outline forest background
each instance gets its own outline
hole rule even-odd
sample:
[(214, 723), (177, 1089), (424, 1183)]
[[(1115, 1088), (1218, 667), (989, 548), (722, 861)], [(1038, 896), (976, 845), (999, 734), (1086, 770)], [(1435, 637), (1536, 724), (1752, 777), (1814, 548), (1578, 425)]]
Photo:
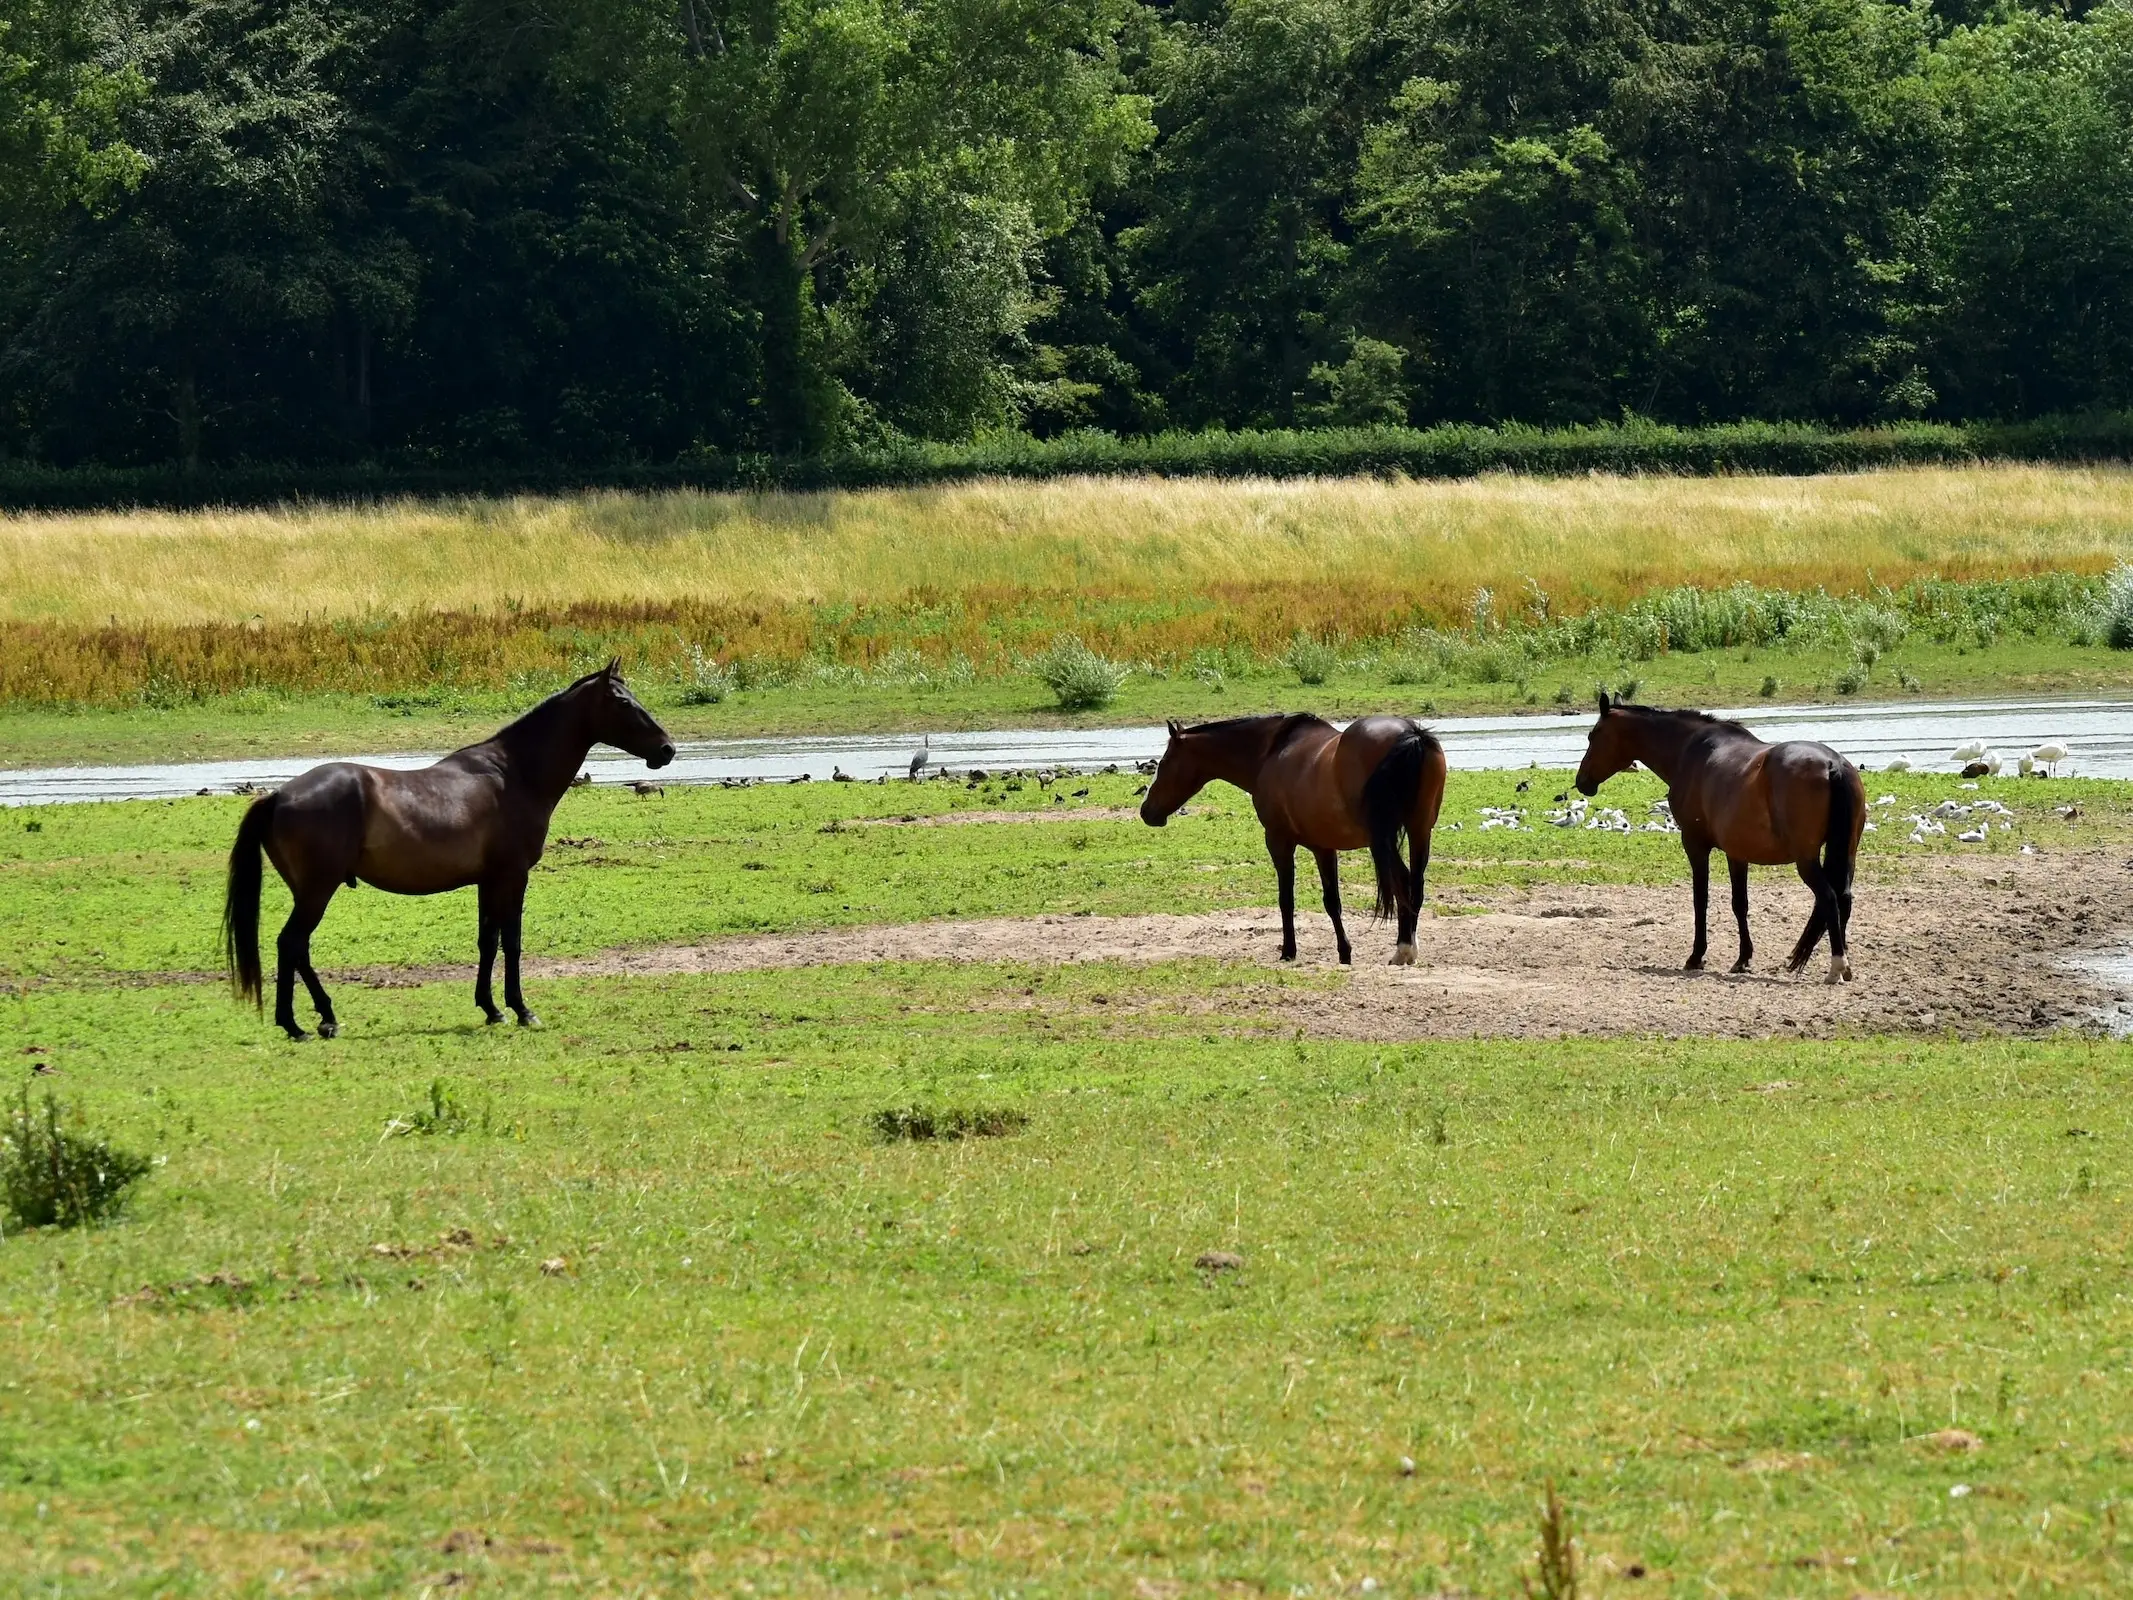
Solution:
[(792, 456), (983, 436), (1442, 423), (2011, 420), (2133, 405), (2133, 5), (1783, 0), (311, 0), (5, 0), (0, 5), (0, 460), (47, 465), (671, 463), (748, 450)]

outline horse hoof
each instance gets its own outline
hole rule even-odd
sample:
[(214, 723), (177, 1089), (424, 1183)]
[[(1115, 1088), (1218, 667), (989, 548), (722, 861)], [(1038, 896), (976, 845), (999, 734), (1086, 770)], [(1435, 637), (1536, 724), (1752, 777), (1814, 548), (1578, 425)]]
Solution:
[(320, 1039), (329, 1040), (336, 1038), (338, 1033), (338, 1026), (336, 1021), (327, 1020), (320, 1022), (317, 1030)]
[(519, 1026), (527, 1028), (537, 1028), (541, 1025), (538, 1017), (529, 1011), (520, 1014), (517, 1019)]
[(1394, 966), (1411, 966), (1417, 964), (1417, 948), (1410, 942), (1397, 945), (1390, 964)]
[(1736, 974), (1748, 973), (1751, 969), (1751, 964), (1745, 957), (1735, 962), (1730, 971)]
[(1703, 958), (1699, 956), (1692, 956), (1684, 962), (1684, 971), (1699, 971), (1704, 970), (1705, 963)]
[(300, 1027), (292, 1025), (284, 1025), (287, 1036), (290, 1042), (301, 1042), (307, 1040), (310, 1036), (308, 1032)]
[(494, 1027), (501, 1024), (504, 1020), (503, 1013), (492, 1011), (485, 1016), (485, 1025)]

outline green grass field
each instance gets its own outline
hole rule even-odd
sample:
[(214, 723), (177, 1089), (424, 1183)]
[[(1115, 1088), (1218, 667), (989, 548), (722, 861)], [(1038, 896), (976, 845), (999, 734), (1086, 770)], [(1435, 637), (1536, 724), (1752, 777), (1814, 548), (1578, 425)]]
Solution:
[[(294, 1047), (206, 981), (234, 799), (0, 812), (0, 1061), (162, 1163), (115, 1225), (0, 1241), (0, 1593), (79, 1594), (692, 1593), (1518, 1594), (1548, 1479), (1570, 1507), (1593, 1594), (2108, 1593), (2129, 1579), (2119, 1508), (2132, 1458), (2127, 1045), (2090, 1039), (1340, 1044), (1287, 1036), (1268, 997), (1342, 976), (1238, 964), (887, 963), (712, 975), (539, 979), (540, 1031), (479, 1028), (463, 980), (338, 989), (347, 1035)], [(1266, 901), (1270, 885), (1245, 802), (1224, 790), (1163, 832), (1099, 818), (900, 827), (868, 819), (1049, 806), (1040, 789), (938, 784), (572, 794), (533, 890), (528, 951), (561, 955), (716, 934), (955, 916), (1208, 909)], [(1455, 776), (1432, 879), (1440, 893), (1518, 883), (1674, 882), (1683, 874), (1672, 837), (1477, 831), (1520, 775)], [(473, 952), (470, 896), (404, 902), (361, 889), (338, 900), (316, 942), (321, 966), (465, 963)], [(2004, 783), (2019, 825), (1988, 848), (2013, 852), (2074, 798), (2101, 839), (2127, 834), (2125, 785)], [(874, 1114), (911, 1106), (1021, 1112), (1019, 1132), (955, 1142), (884, 1142)], [(1874, 776), (1872, 792), (1935, 800), (1952, 779)], [(1869, 873), (1899, 872), (1918, 849), (1869, 835)], [(1128, 803), (1136, 781), (1095, 778), (1078, 806)], [(1619, 779), (1606, 798), (1636, 813), (1657, 789)]]

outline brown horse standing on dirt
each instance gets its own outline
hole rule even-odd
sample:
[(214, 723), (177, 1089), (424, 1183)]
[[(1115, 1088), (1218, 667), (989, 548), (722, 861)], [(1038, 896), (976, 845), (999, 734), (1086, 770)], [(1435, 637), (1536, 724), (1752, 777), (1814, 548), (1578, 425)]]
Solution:
[[(1340, 963), (1349, 964), (1352, 950), (1343, 925), (1338, 875), (1338, 851), (1369, 847), (1377, 880), (1376, 915), (1397, 914), (1398, 939), (1392, 965), (1412, 965), (1431, 836), (1441, 807), (1446, 775), (1445, 755), (1433, 733), (1406, 718), (1382, 715), (1361, 718), (1342, 730), (1311, 714), (1247, 717), (1186, 727), (1170, 722), (1166, 752), (1140, 811), (1143, 822), (1160, 827), (1210, 780), (1225, 780), (1252, 796), (1276, 873), (1283, 924), (1282, 960), (1295, 960), (1295, 851), (1302, 845), (1317, 857), (1326, 911), (1333, 922)], [(1400, 833), (1409, 837), (1412, 865), (1401, 861)]]
[(1740, 724), (1690, 710), (1665, 710), (1611, 701), (1601, 692), (1598, 717), (1575, 781), (1579, 791), (1591, 797), (1605, 780), (1640, 761), (1668, 785), (1669, 803), (1692, 869), (1695, 937), (1685, 968), (1696, 971), (1704, 966), (1710, 855), (1714, 848), (1727, 853), (1740, 946), (1734, 972), (1747, 971), (1754, 955), (1748, 922), (1748, 866), (1792, 864), (1815, 898), (1815, 909), (1786, 966), (1792, 972), (1805, 965), (1825, 931), (1831, 942), (1830, 984), (1852, 978), (1847, 944), (1854, 869), (1865, 820), (1864, 782), (1853, 764), (1825, 744), (1798, 741), (1769, 745)]
[(475, 998), (491, 1025), (503, 1019), (493, 1002), (492, 967), (499, 940), (505, 955), (505, 999), (521, 1025), (535, 1024), (520, 989), (520, 920), (530, 871), (542, 856), (550, 817), (593, 744), (611, 743), (658, 769), (674, 759), (674, 743), (630, 692), (613, 662), (547, 699), (493, 737), (413, 772), (339, 762), (320, 765), (254, 802), (244, 815), (231, 853), (224, 911), (225, 956), (238, 995), (259, 1004), (263, 995), (258, 935), (262, 848), (289, 887), (295, 904), (278, 938), (276, 1022), (295, 1040), (305, 1037), (293, 1009), (293, 979), (301, 974), (317, 1012), (319, 1035), (334, 1038), (338, 1026), (330, 1000), (311, 962), (309, 940), (339, 886), (365, 882), (397, 894), (426, 895), (477, 885), (480, 962)]

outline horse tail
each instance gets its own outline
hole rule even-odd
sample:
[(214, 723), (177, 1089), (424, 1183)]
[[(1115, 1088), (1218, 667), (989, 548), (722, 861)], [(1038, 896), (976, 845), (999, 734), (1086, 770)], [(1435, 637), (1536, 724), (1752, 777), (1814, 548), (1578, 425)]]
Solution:
[(1362, 799), (1377, 884), (1376, 917), (1382, 918), (1396, 914), (1401, 882), (1406, 870), (1400, 851), (1400, 837), (1407, 833), (1429, 755), (1438, 743), (1426, 729), (1412, 726), (1390, 748), (1364, 783)]
[(1830, 768), (1830, 801), (1823, 862), (1824, 873), (1833, 891), (1840, 897), (1849, 891), (1855, 863), (1853, 854), (1854, 834), (1859, 819), (1855, 809), (1855, 788), (1863, 799), (1863, 790), (1856, 772), (1848, 762), (1840, 762)]
[(225, 962), (236, 996), (263, 1007), (263, 983), (258, 940), (264, 836), (271, 823), (279, 791), (255, 799), (241, 821), (229, 858), (223, 921), (223, 942)]

